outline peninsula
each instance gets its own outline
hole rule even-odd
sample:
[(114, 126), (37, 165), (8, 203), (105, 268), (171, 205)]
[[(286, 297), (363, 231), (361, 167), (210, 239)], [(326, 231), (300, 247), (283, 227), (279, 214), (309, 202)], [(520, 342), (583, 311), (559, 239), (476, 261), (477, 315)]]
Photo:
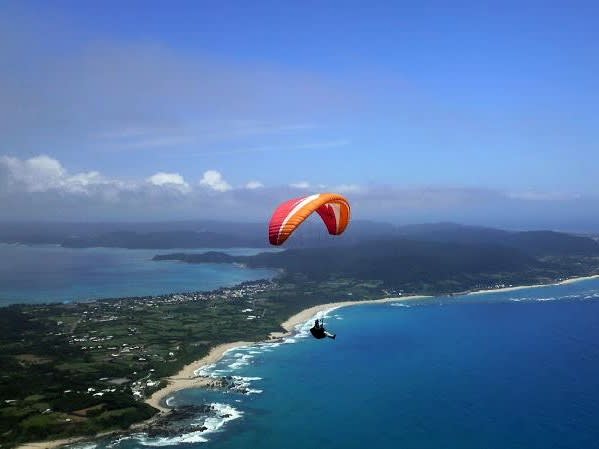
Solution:
[(156, 263), (163, 259), (176, 259), (188, 263), (234, 263), (281, 268), (280, 275), (274, 280), (255, 281), (207, 292), (185, 292), (159, 296), (109, 299), (67, 304), (39, 305), (14, 305), (0, 309), (0, 443), (5, 449), (29, 442), (96, 435), (102, 432), (124, 430), (155, 415), (164, 408), (161, 398), (177, 389), (202, 384), (192, 373), (199, 365), (217, 358), (232, 345), (281, 337), (297, 323), (309, 319), (317, 310), (384, 298), (404, 298), (419, 295), (453, 294), (526, 285), (547, 284), (599, 273), (599, 247), (594, 240), (569, 236), (537, 234), (504, 244), (492, 243), (444, 241), (440, 242), (402, 239), (372, 241), (338, 248), (310, 248), (244, 257), (233, 257), (221, 253), (156, 255)]

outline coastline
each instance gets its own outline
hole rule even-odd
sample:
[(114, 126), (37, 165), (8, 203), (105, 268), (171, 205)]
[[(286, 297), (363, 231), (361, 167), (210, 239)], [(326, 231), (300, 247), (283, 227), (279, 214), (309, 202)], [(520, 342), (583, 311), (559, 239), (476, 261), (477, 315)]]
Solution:
[(280, 325), (285, 329), (286, 332), (274, 332), (270, 335), (274, 338), (278, 338), (290, 336), (298, 325), (305, 323), (321, 312), (328, 312), (339, 308), (357, 305), (361, 305), (376, 304), (403, 301), (416, 300), (420, 299), (433, 298), (433, 296), (421, 295), (413, 295), (409, 296), (404, 296), (383, 298), (374, 300), (354, 301), (346, 301), (323, 304), (311, 307), (303, 310), (292, 316)]
[(599, 274), (595, 274), (597, 275), (593, 275), (582, 277), (577, 277), (563, 280), (555, 284), (556, 285), (570, 284), (586, 280), (595, 279), (599, 278)]
[[(145, 402), (158, 410), (159, 414), (147, 420), (133, 425), (128, 430), (108, 431), (92, 436), (73, 437), (55, 440), (30, 442), (19, 445), (14, 449), (56, 449), (62, 446), (93, 440), (113, 434), (121, 434), (136, 430), (141, 430), (157, 416), (166, 414), (171, 410), (163, 403), (172, 394), (183, 389), (195, 387), (205, 387), (213, 381), (211, 377), (196, 376), (195, 372), (201, 367), (216, 363), (221, 359), (226, 352), (239, 347), (252, 345), (259, 342), (238, 341), (218, 345), (212, 348), (207, 355), (185, 366), (174, 375), (161, 379), (167, 382), (166, 386), (154, 392)], [(306, 323), (320, 313), (327, 312), (340, 308), (357, 305), (376, 304), (425, 299), (435, 297), (424, 295), (413, 295), (402, 297), (390, 297), (373, 300), (360, 300), (335, 302), (317, 305), (303, 310), (288, 318), (281, 326), (286, 331), (282, 332), (270, 332), (268, 341), (277, 340), (291, 336), (298, 325)], [(507, 287), (458, 293), (455, 295), (475, 295), (488, 293), (512, 291), (532, 288), (565, 285), (599, 278), (599, 274), (590, 276), (576, 277), (552, 283)]]
[[(16, 449), (54, 449), (63, 446), (80, 442), (91, 440), (93, 438), (89, 437), (82, 436), (80, 437), (75, 437), (67, 438), (56, 440), (52, 440), (37, 442), (30, 442), (22, 444), (16, 447)], [(101, 435), (99, 434), (95, 436), (94, 435), (93, 439), (99, 438)]]
[(457, 296), (461, 294), (470, 295), (474, 295), (490, 293), (499, 292), (505, 292), (514, 291), (532, 288), (566, 285), (588, 280), (595, 279), (599, 278), (599, 273), (598, 275), (594, 275), (578, 277), (571, 278), (562, 280), (557, 282), (542, 284), (524, 285), (520, 286), (504, 287), (495, 289), (491, 289), (471, 291), (466, 292), (455, 295)]
[(202, 358), (184, 366), (180, 371), (173, 375), (162, 379), (167, 382), (166, 386), (155, 392), (145, 400), (146, 403), (159, 410), (159, 414), (152, 417), (147, 420), (134, 424), (128, 429), (102, 432), (92, 436), (86, 436), (72, 437), (54, 440), (40, 441), (23, 443), (14, 449), (54, 449), (71, 444), (95, 440), (110, 435), (120, 435), (137, 430), (141, 430), (158, 416), (168, 413), (171, 409), (162, 404), (167, 399), (169, 395), (177, 391), (188, 388), (207, 386), (213, 379), (206, 377), (196, 376), (195, 372), (199, 367), (215, 363), (228, 351), (239, 346), (245, 346), (254, 343), (241, 341), (239, 342), (227, 343), (218, 345), (210, 349), (209, 353)]
[[(226, 352), (233, 349), (258, 343), (254, 342), (239, 341), (219, 345), (211, 349), (208, 355), (185, 366), (178, 373), (163, 379), (169, 382), (166, 386), (154, 392), (145, 402), (163, 413), (167, 413), (170, 409), (164, 403), (168, 396), (180, 390), (193, 387), (204, 387), (214, 380), (210, 377), (198, 376), (194, 373), (204, 366), (216, 363), (221, 359)], [(415, 295), (413, 296), (384, 298), (375, 300), (334, 302), (315, 306), (305, 309), (290, 317), (281, 325), (286, 332), (271, 332), (267, 341), (277, 340), (291, 336), (295, 330), (296, 326), (306, 323), (319, 313), (326, 312), (339, 308), (356, 305), (377, 304), (381, 303), (432, 298), (432, 296)]]
[[(185, 366), (177, 373), (161, 380), (167, 381), (167, 385), (153, 393), (145, 402), (163, 413), (167, 413), (171, 409), (165, 405), (165, 401), (172, 394), (183, 389), (195, 387), (204, 387), (210, 384), (214, 379), (196, 375), (195, 372), (202, 367), (216, 363), (223, 357), (225, 353), (233, 349), (258, 343), (258, 342), (239, 341), (230, 343), (221, 344), (211, 349), (208, 355)], [(277, 340), (291, 336), (297, 326), (307, 322), (319, 313), (347, 306), (372, 304), (429, 298), (432, 296), (413, 296), (386, 298), (364, 301), (348, 301), (323, 304), (304, 309), (291, 317), (281, 324), (286, 332), (271, 332), (267, 341)]]
[(214, 380), (208, 377), (198, 376), (195, 373), (200, 367), (218, 362), (226, 352), (237, 347), (253, 344), (253, 342), (248, 342), (240, 341), (229, 343), (221, 344), (212, 348), (207, 355), (183, 367), (180, 371), (173, 375), (162, 379), (167, 382), (166, 386), (154, 392), (150, 397), (146, 398), (145, 402), (158, 410), (162, 413), (166, 413), (171, 409), (163, 404), (170, 394), (183, 389), (194, 387), (204, 387)]

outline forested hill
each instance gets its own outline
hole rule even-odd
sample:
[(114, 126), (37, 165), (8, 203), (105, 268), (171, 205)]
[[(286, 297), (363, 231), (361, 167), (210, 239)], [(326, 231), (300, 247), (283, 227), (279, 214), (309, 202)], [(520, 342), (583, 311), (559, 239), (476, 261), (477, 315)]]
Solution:
[[(191, 263), (242, 263), (252, 267), (282, 268), (289, 275), (300, 275), (317, 282), (331, 278), (348, 278), (381, 281), (385, 287), (402, 289), (417, 292), (450, 292), (490, 286), (500, 283), (511, 283), (546, 282), (565, 277), (594, 273), (599, 267), (599, 245), (591, 239), (581, 239), (562, 234), (531, 233), (522, 237), (521, 243), (514, 241), (510, 245), (413, 240), (402, 238), (367, 241), (350, 246), (333, 246), (325, 248), (292, 249), (279, 253), (264, 253), (253, 256), (236, 257), (216, 252), (201, 254), (173, 254), (156, 256), (154, 260), (179, 260)], [(546, 241), (550, 244), (546, 247), (542, 244)]]
[[(11, 223), (0, 223), (0, 242), (53, 243), (75, 248), (92, 247), (110, 247), (140, 249), (267, 247), (268, 243), (267, 234), (267, 223), (239, 223), (229, 222), (192, 221), (188, 222), (152, 223), (106, 223), (102, 224), (76, 223)], [(447, 223), (408, 225), (403, 226), (359, 220), (353, 220), (346, 232), (340, 237), (328, 235), (321, 221), (317, 217), (304, 223), (285, 244), (285, 248), (296, 248), (353, 246), (367, 241), (404, 239), (411, 240), (510, 247), (534, 256), (551, 255), (591, 255), (599, 253), (599, 245), (590, 238), (549, 231), (535, 231), (517, 232)]]
[(321, 280), (331, 274), (361, 278), (383, 279), (400, 277), (404, 279), (427, 276), (431, 273), (438, 275), (454, 275), (465, 272), (469, 273), (524, 270), (539, 264), (535, 258), (507, 247), (462, 244), (443, 242), (432, 242), (399, 239), (370, 241), (347, 247), (338, 247), (293, 249), (279, 253), (263, 253), (253, 256), (230, 256), (216, 251), (203, 254), (177, 254), (162, 256), (156, 256), (154, 260), (177, 259), (193, 263), (203, 262), (222, 263), (242, 263), (252, 267), (273, 267), (282, 268), (289, 272), (303, 273), (311, 278)]
[(599, 253), (599, 244), (593, 240), (587, 237), (552, 231), (530, 231), (514, 232), (490, 228), (467, 226), (449, 223), (440, 223), (438, 224), (429, 224), (402, 226), (397, 228), (397, 235), (405, 238), (428, 241), (464, 243), (471, 244), (493, 244), (510, 247), (534, 255), (591, 255)]

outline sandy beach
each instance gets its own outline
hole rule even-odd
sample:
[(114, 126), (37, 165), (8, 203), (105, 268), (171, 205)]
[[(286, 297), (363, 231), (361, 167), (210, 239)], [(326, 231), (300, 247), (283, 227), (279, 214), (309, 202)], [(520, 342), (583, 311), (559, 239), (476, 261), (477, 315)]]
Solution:
[[(206, 377), (196, 376), (195, 372), (201, 367), (218, 362), (226, 352), (234, 348), (251, 345), (256, 342), (239, 342), (222, 344), (213, 348), (208, 355), (183, 367), (177, 374), (163, 379), (168, 382), (165, 387), (153, 393), (145, 402), (163, 412), (167, 412), (169, 409), (164, 402), (171, 395), (175, 392), (187, 388), (207, 386), (213, 379)], [(303, 310), (286, 320), (282, 325), (286, 332), (272, 332), (269, 337), (270, 340), (284, 338), (290, 336), (298, 325), (305, 323), (320, 313), (347, 306), (383, 303), (421, 299), (427, 298), (427, 296), (406, 296), (367, 301), (350, 301), (322, 304)]]
[(594, 279), (599, 278), (599, 275), (591, 275), (593, 276), (580, 277), (572, 278), (561, 281), (555, 285), (570, 284), (586, 280)]
[(41, 442), (32, 442), (23, 444), (17, 447), (17, 449), (52, 449), (57, 448), (61, 446), (71, 444), (90, 439), (85, 437), (74, 437), (72, 438), (68, 438), (56, 440), (52, 440)]
[[(196, 376), (194, 372), (199, 368), (203, 366), (212, 364), (218, 361), (223, 355), (227, 351), (234, 348), (251, 344), (251, 342), (241, 342), (228, 343), (219, 345), (211, 349), (208, 355), (183, 367), (179, 372), (172, 376), (163, 379), (168, 383), (165, 387), (155, 392), (145, 402), (164, 413), (170, 410), (163, 403), (170, 395), (176, 391), (187, 388), (207, 386), (211, 380), (209, 377)], [(15, 449), (55, 449), (62, 446), (80, 442), (93, 440), (113, 433), (119, 434), (127, 431), (116, 431), (114, 432), (107, 432), (90, 437), (77, 437), (46, 441), (25, 443)], [(129, 430), (139, 429), (143, 428), (149, 421), (145, 421), (133, 425)]]
[[(210, 377), (196, 376), (195, 373), (199, 368), (216, 363), (223, 357), (224, 353), (234, 348), (246, 346), (257, 343), (253, 342), (238, 341), (219, 345), (211, 349), (208, 355), (185, 366), (178, 373), (163, 379), (168, 383), (165, 387), (153, 393), (145, 402), (159, 410), (163, 414), (170, 410), (163, 402), (175, 392), (187, 388), (207, 386), (212, 380)], [(349, 306), (387, 303), (432, 298), (432, 296), (412, 296), (392, 297), (375, 300), (333, 302), (315, 306), (305, 309), (290, 317), (281, 325), (286, 332), (272, 332), (269, 336), (270, 340), (284, 338), (292, 335), (297, 326), (305, 323), (322, 313)], [(511, 291), (546, 286), (567, 284), (599, 278), (599, 275), (567, 279), (556, 283), (509, 287), (468, 292), (469, 296), (487, 293)], [(41, 442), (33, 442), (20, 445), (16, 449), (55, 449), (61, 446), (77, 442), (86, 441), (97, 438), (102, 435), (98, 435), (93, 438), (81, 437)], [(143, 422), (131, 427), (141, 429), (148, 422)]]
[(501, 292), (506, 292), (532, 288), (554, 286), (571, 284), (583, 281), (588, 280), (599, 278), (599, 275), (590, 275), (592, 276), (577, 277), (563, 280), (555, 283), (543, 284), (538, 284), (519, 286), (508, 287), (493, 289), (479, 290), (466, 293), (469, 295), (475, 295), (488, 293)]
[(200, 387), (208, 385), (211, 380), (209, 377), (195, 376), (195, 371), (203, 366), (216, 363), (222, 357), (224, 353), (234, 348), (242, 346), (246, 346), (253, 343), (240, 341), (231, 343), (221, 344), (211, 349), (208, 355), (183, 367), (179, 372), (172, 376), (163, 379), (168, 383), (165, 387), (153, 393), (145, 402), (162, 412), (166, 412), (169, 410), (163, 402), (173, 393), (180, 390), (193, 387)]
[(289, 336), (294, 331), (295, 327), (312, 319), (318, 314), (324, 312), (348, 306), (374, 304), (403, 301), (431, 298), (431, 296), (416, 295), (414, 296), (396, 297), (384, 298), (376, 300), (360, 301), (347, 301), (322, 304), (305, 309), (291, 317), (280, 325), (286, 330), (286, 333), (272, 333), (271, 336)]

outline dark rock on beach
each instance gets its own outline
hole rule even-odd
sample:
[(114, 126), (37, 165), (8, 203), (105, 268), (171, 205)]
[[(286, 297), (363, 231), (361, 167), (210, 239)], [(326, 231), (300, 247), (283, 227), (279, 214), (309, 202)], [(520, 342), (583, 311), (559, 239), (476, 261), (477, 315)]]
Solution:
[[(197, 422), (198, 418), (205, 417), (218, 416), (214, 406), (207, 404), (201, 404), (203, 405), (184, 406), (174, 409), (164, 415), (157, 418), (146, 428), (147, 435), (152, 438), (159, 437), (173, 437), (187, 433), (207, 430), (207, 427), (203, 425), (198, 427)], [(229, 416), (220, 416), (224, 418)]]

